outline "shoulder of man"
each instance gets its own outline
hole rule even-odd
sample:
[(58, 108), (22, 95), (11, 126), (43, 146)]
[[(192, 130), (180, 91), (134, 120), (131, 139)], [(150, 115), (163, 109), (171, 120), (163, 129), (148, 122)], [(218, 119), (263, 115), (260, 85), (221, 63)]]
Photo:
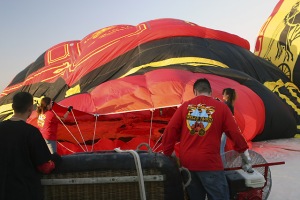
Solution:
[(35, 126), (29, 123), (26, 123), (26, 124), (28, 128), (29, 129), (34, 132), (39, 132), (40, 134), (40, 130)]

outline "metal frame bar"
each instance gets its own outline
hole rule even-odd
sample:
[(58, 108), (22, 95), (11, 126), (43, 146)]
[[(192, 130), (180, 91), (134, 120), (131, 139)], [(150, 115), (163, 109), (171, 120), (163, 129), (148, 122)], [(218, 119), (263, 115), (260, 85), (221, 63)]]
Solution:
[[(134, 182), (138, 182), (138, 177), (136, 176), (124, 176), (122, 177), (98, 177), (78, 178), (62, 178), (56, 179), (58, 178), (50, 179), (41, 179), (42, 186), (43, 185), (69, 185), (88, 184), (93, 184), (112, 183), (119, 183)], [(144, 177), (144, 181), (151, 182), (165, 181), (165, 175), (145, 175)]]
[[(252, 165), (252, 168), (261, 167), (266, 167), (276, 165), (281, 165), (286, 163), (283, 161), (281, 161), (279, 162), (266, 163), (260, 164), (256, 164)], [(242, 169), (241, 165), (240, 167), (225, 168), (224, 170), (227, 171), (231, 170), (235, 170)]]

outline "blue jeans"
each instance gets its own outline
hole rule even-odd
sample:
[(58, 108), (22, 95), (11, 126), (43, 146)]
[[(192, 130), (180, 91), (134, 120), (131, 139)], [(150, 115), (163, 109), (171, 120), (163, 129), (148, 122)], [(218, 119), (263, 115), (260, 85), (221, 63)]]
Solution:
[(189, 197), (190, 200), (205, 200), (207, 194), (208, 199), (211, 200), (229, 200), (229, 189), (225, 175), (224, 171), (190, 171), (191, 175), (191, 181), (189, 185), (187, 186), (187, 190)]
[(52, 155), (54, 152), (57, 152), (57, 142), (53, 140), (47, 140), (45, 139), (47, 145)]
[(221, 138), (220, 153), (223, 163), (225, 163), (225, 154), (224, 156), (225, 152), (225, 149), (227, 137), (225, 133), (223, 133)]

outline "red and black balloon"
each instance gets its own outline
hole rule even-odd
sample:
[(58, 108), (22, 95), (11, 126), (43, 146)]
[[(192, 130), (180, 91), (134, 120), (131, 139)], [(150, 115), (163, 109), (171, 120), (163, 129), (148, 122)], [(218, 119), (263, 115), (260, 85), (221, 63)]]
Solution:
[[(255, 55), (249, 51), (249, 42), (232, 34), (199, 26), (193, 23), (176, 19), (158, 19), (141, 23), (136, 26), (126, 25), (120, 25), (103, 28), (88, 35), (81, 40), (65, 42), (56, 45), (47, 50), (34, 62), (17, 75), (1, 94), (0, 103), (1, 120), (8, 118), (12, 113), (11, 106), (12, 96), (19, 91), (29, 91), (37, 100), (44, 96), (52, 97), (56, 103), (53, 109), (59, 114), (63, 114), (70, 104), (74, 107), (74, 117), (69, 116), (65, 126), (61, 124), (59, 128), (60, 153), (65, 154), (76, 151), (110, 149), (117, 147), (125, 149), (134, 148), (141, 142), (146, 142), (152, 146), (159, 146), (161, 135), (170, 118), (180, 104), (194, 96), (192, 89), (193, 84), (196, 79), (206, 77), (211, 83), (214, 96), (221, 99), (223, 88), (230, 87), (235, 88), (238, 96), (235, 108), (235, 117), (248, 142), (262, 140), (293, 137), (296, 133), (299, 122), (299, 115), (291, 103), (299, 105), (294, 95), (295, 91), (299, 96), (299, 90), (291, 91), (285, 87), (280, 87), (280, 93), (274, 92), (270, 88), (279, 84), (288, 85), (290, 81), (283, 72), (269, 62)], [(32, 113), (29, 123), (35, 124), (36, 113)]]

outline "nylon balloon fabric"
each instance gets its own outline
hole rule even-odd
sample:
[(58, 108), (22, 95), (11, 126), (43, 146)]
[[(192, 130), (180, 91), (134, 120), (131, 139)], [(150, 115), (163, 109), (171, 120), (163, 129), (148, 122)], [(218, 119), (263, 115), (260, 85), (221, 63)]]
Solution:
[(288, 1), (280, 0), (268, 18), (262, 26), (257, 38), (254, 54), (272, 63), (276, 66), (290, 79), (290, 83), (287, 84), (279, 81), (274, 85), (269, 85), (270, 89), (277, 93), (283, 98), (287, 92), (293, 96), (287, 103), (294, 109), (297, 114), (297, 124), (298, 134), (300, 131), (300, 125), (299, 121), (300, 105), (299, 106), (300, 98), (299, 90), (300, 84), (300, 50), (300, 33), (299, 29), (300, 23), (300, 0), (292, 0)]
[[(235, 117), (248, 142), (271, 139), (293, 137), (297, 130), (296, 125), (299, 120), (299, 114), (292, 103), (295, 101), (294, 93), (300, 90), (291, 91), (287, 86), (291, 83), (288, 77), (274, 65), (250, 52), (248, 42), (236, 35), (203, 27), (193, 23), (177, 19), (158, 19), (141, 23), (136, 26), (128, 25), (117, 25), (100, 29), (88, 35), (81, 40), (69, 41), (58, 44), (48, 49), (34, 62), (18, 74), (1, 94), (0, 120), (5, 120), (12, 115), (11, 104), (12, 96), (19, 91), (27, 91), (34, 95), (37, 102), (44, 96), (50, 96), (56, 103), (52, 109), (59, 115), (63, 115), (70, 104), (75, 108), (64, 124), (59, 125), (58, 136), (60, 153), (65, 154), (81, 151), (108, 150), (118, 147), (125, 149), (135, 148), (141, 143), (148, 143), (155, 151), (160, 151), (160, 140), (165, 127), (179, 105), (185, 101), (194, 97), (192, 87), (194, 82), (199, 78), (207, 78), (211, 83), (214, 97), (222, 99), (222, 91), (226, 86), (236, 89), (238, 97), (235, 108)], [(33, 113), (28, 122), (36, 124), (36, 113)], [(282, 93), (278, 93), (273, 90), (280, 83)]]

